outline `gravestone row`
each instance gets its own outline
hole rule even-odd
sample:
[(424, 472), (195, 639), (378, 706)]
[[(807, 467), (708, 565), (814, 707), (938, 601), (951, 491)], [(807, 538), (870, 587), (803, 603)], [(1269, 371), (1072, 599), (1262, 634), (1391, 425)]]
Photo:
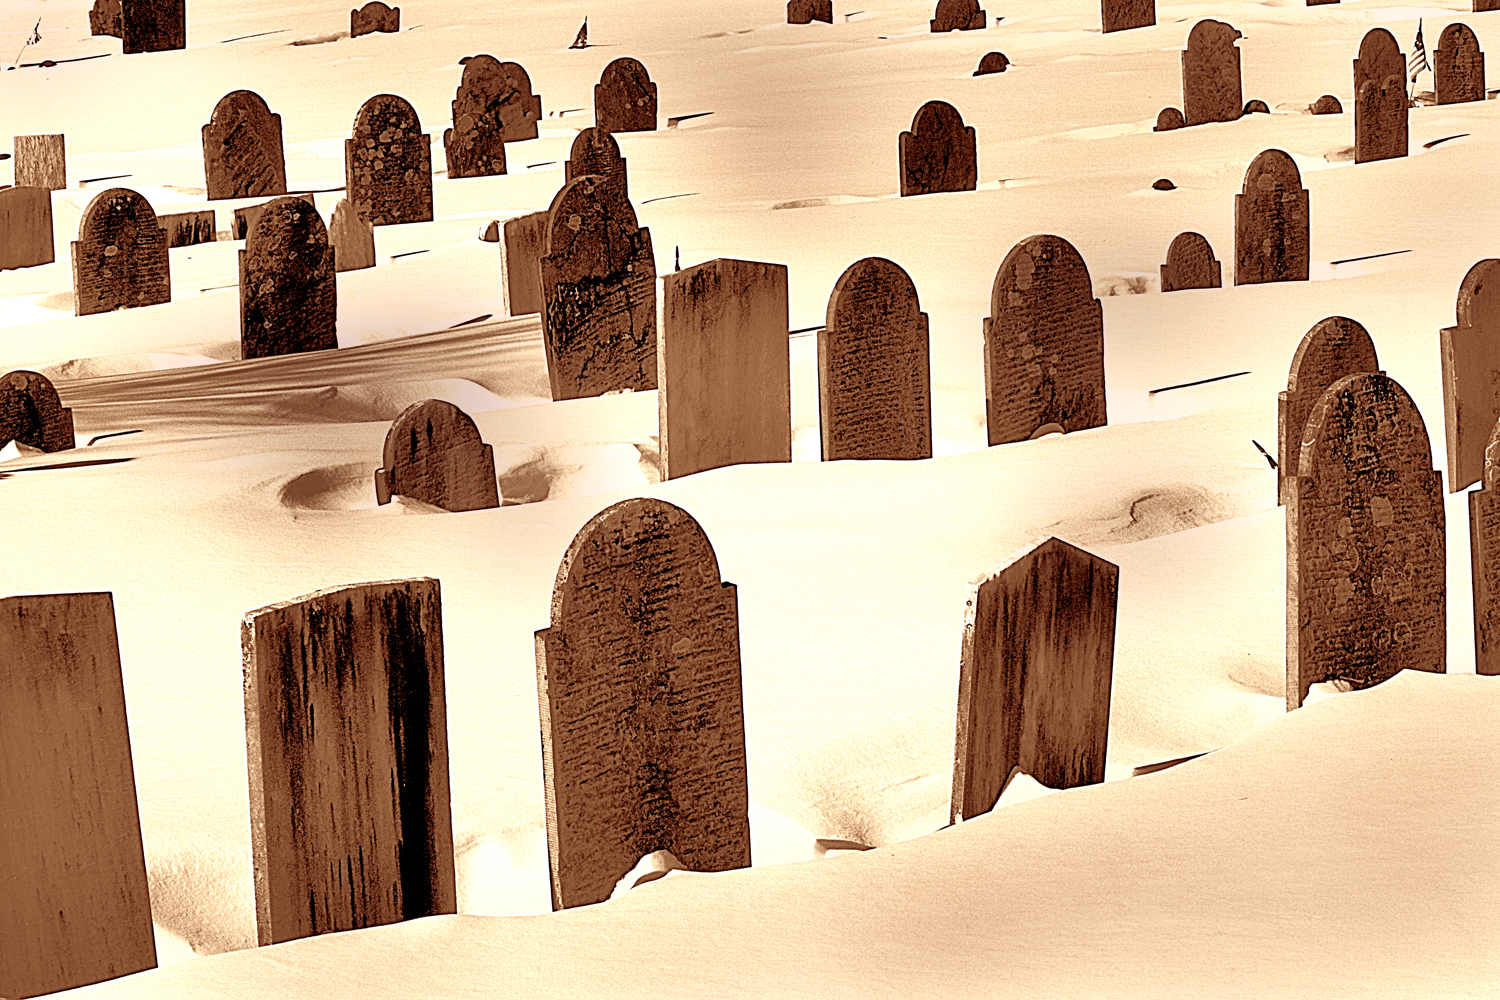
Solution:
[(124, 55), (186, 48), (186, 0), (95, 0), (88, 15), (91, 35), (120, 37)]

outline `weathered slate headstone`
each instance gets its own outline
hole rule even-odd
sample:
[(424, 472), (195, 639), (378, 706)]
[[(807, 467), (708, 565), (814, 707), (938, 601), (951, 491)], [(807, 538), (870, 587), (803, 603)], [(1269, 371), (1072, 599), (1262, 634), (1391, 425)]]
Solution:
[(1156, 19), (1155, 0), (1101, 0), (1101, 16), (1102, 32), (1105, 33), (1155, 25)]
[(61, 190), (67, 188), (66, 175), (65, 134), (40, 134), (36, 135), (18, 135), (13, 138), (14, 170), (15, 186)]
[(617, 142), (610, 133), (596, 127), (589, 127), (580, 131), (571, 144), (569, 158), (564, 164), (565, 182), (587, 175), (594, 175), (616, 185), (620, 195), (628, 198), (627, 164), (621, 153)]
[(91, 36), (107, 36), (120, 37), (123, 33), (121, 0), (94, 0), (93, 6), (89, 13), (90, 30)]
[(923, 459), (932, 457), (928, 316), (920, 310), (917, 290), (904, 268), (885, 258), (867, 257), (851, 265), (838, 279), (827, 306), (825, 327), (817, 334), (822, 460), (859, 459)]
[(660, 451), (664, 478), (676, 478), (737, 463), (791, 462), (791, 431), (787, 269), (786, 265), (720, 258), (664, 276), (664, 305), (658, 346)]
[(529, 76), (519, 63), (501, 62), (488, 54), (464, 58), (462, 79), (452, 106), (453, 127), (444, 131), (444, 143), (449, 177), (493, 176), (507, 173), (504, 143), (536, 138), (542, 110), (540, 96), (532, 94)]
[(1343, 114), (1343, 109), (1341, 103), (1336, 96), (1324, 94), (1310, 106), (1311, 113), (1315, 115), (1336, 114)]
[(1472, 12), (1483, 12), (1487, 11), (1500, 10), (1500, 0), (1473, 0), (1472, 8)]
[(1468, 493), (1471, 549), (1471, 572), (1476, 662), (1476, 672), (1481, 675), (1500, 675), (1500, 422), (1490, 433), (1485, 452), (1483, 489)]
[(643, 856), (668, 850), (688, 871), (715, 872), (751, 866), (747, 781), (736, 587), (723, 581), (711, 543), (691, 514), (661, 499), (636, 497), (605, 508), (580, 530), (562, 559), (553, 589), (549, 627), (535, 634), (553, 909), (602, 902)]
[(616, 187), (590, 175), (571, 179), (556, 195), (548, 212), (546, 253), (540, 259), (541, 313), (549, 379), (554, 400), (594, 396), (615, 391), (657, 388), (656, 333), (656, 272), (649, 229), (639, 226), (632, 206)]
[(1159, 112), (1153, 131), (1161, 132), (1179, 129), (1185, 127), (1185, 119), (1181, 111), (1174, 107), (1168, 107)]
[(1440, 330), (1440, 353), (1445, 420), (1447, 465), (1450, 491), (1460, 491), (1483, 478), (1485, 449), (1491, 431), (1500, 415), (1500, 259), (1490, 258), (1474, 263), (1463, 279), (1456, 299), (1456, 325)]
[(71, 243), (71, 252), (76, 315), (83, 315), (168, 302), (171, 298), (170, 271), (167, 238), (148, 202), (136, 192), (122, 187), (101, 191), (86, 208), (80, 221), (79, 239)]
[(978, 30), (986, 27), (987, 19), (986, 11), (979, 8), (977, 0), (939, 0), (930, 23), (930, 33), (944, 33), (956, 30)]
[(337, 299), (334, 251), (329, 245), (325, 227), (312, 202), (295, 197), (281, 197), (268, 202), (247, 238), (245, 248), (239, 251), (240, 326), (241, 358), (249, 359), (337, 348)]
[(1237, 121), (1242, 115), (1241, 53), (1235, 43), (1243, 35), (1237, 29), (1221, 21), (1206, 19), (1198, 22), (1189, 33), (1187, 45), (1182, 54), (1183, 96), (1185, 124), (1191, 126), (1212, 122)]
[(1119, 572), (1116, 565), (1058, 539), (1048, 538), (1025, 548), (971, 585), (966, 605), (961, 657), (950, 822), (955, 822), (991, 811), (1015, 772), (1025, 773), (1048, 788), (1064, 789), (1104, 781), (1111, 691)]
[(48, 453), (75, 449), (74, 425), (71, 409), (63, 407), (58, 394), (51, 381), (45, 375), (25, 370), (15, 370), (0, 378), (0, 449), (13, 442)]
[(327, 590), (249, 612), (241, 625), (250, 809), (258, 937), (261, 945), (457, 911), (450, 804), (440, 591), (437, 579), (418, 578), (375, 582)]
[(900, 194), (904, 197), (941, 192), (975, 190), (977, 186), (977, 142), (975, 128), (964, 125), (961, 115), (952, 105), (941, 101), (928, 101), (914, 115), (911, 130), (899, 133)]
[(0, 271), (41, 265), (54, 262), (55, 257), (53, 222), (50, 191), (44, 188), (22, 187), (0, 188)]
[(1184, 232), (1175, 237), (1168, 249), (1166, 261), (1160, 267), (1160, 288), (1162, 292), (1190, 289), (1222, 287), (1221, 263), (1214, 257), (1212, 248), (1206, 238), (1195, 232)]
[(987, 429), (990, 446), (1029, 439), (1044, 425), (1055, 424), (1068, 432), (1107, 425), (1102, 304), (1094, 297), (1086, 264), (1070, 242), (1054, 235), (1036, 235), (1017, 243), (1003, 259), (992, 284), (991, 315), (984, 322)]
[(5, 816), (0, 867), (5, 902), (0, 907), (0, 995), (15, 998), (40, 996), (154, 968), (156, 957), (112, 598), (108, 592), (9, 597), (0, 601), (0, 738), (0, 815)]
[(1289, 503), (1289, 492), (1295, 480), (1304, 433), (1311, 411), (1329, 387), (1347, 375), (1380, 372), (1376, 349), (1368, 333), (1359, 322), (1342, 316), (1332, 316), (1319, 321), (1305, 334), (1295, 352), (1289, 369), (1288, 386), (1278, 397), (1278, 504)]
[(541, 312), (543, 302), (539, 262), (546, 252), (549, 212), (543, 211), (508, 219), (503, 226), (503, 238), (500, 242), (501, 280), (502, 296), (509, 317)]
[(1362, 39), (1358, 57), (1353, 63), (1355, 163), (1408, 156), (1408, 124), (1407, 63), (1393, 35), (1384, 28), (1373, 28)]
[(1484, 57), (1474, 31), (1459, 21), (1447, 26), (1443, 31), (1433, 55), (1432, 68), (1436, 101), (1438, 105), (1486, 100)]
[(658, 85), (650, 79), (646, 67), (635, 58), (623, 57), (610, 62), (602, 72), (600, 81), (594, 89), (595, 127), (607, 132), (653, 131), (657, 129)]
[[(246, 239), (254, 228), (261, 214), (274, 199), (233, 209), (233, 221), (230, 231), (230, 238), (236, 240)], [(300, 198), (312, 204), (317, 202), (313, 193), (292, 193), (284, 197)]]
[(400, 29), (400, 15), (401, 11), (399, 7), (392, 8), (379, 0), (371, 0), (360, 8), (350, 10), (350, 37), (354, 38), (374, 32), (397, 33)]
[(815, 20), (831, 24), (833, 20), (833, 9), (832, 0), (789, 0), (787, 5), (786, 20), (788, 24), (808, 24)]
[(974, 76), (1002, 73), (1008, 68), (1009, 60), (1003, 53), (996, 51), (987, 53), (982, 57), (978, 66), (972, 74)]
[(1281, 281), (1308, 280), (1310, 265), (1310, 209), (1308, 192), (1301, 186), (1300, 173), (1291, 157), (1281, 149), (1269, 149), (1258, 154), (1247, 169), (1241, 193), (1235, 196), (1235, 285)]
[(381, 93), (367, 100), (356, 114), (351, 139), (345, 141), (345, 168), (347, 197), (362, 217), (376, 226), (429, 221), (433, 220), (430, 138), (424, 134), (416, 110), (402, 97)]
[(158, 223), (165, 232), (169, 249), (216, 241), (215, 214), (212, 209), (166, 214), (158, 217)]
[(361, 218), (352, 204), (346, 199), (340, 199), (334, 207), (328, 232), (329, 241), (334, 250), (335, 270), (339, 272), (375, 267), (375, 247), (373, 227), (368, 221)]
[(121, 13), (121, 34), (123, 54), (131, 54), (186, 49), (186, 23), (185, 0), (122, 0)]
[(382, 467), (375, 472), (377, 505), (388, 504), (393, 496), (406, 496), (454, 513), (501, 506), (492, 447), (484, 443), (473, 420), (453, 403), (430, 398), (410, 405), (396, 419), (385, 437)]
[(235, 90), (220, 99), (213, 110), (210, 122), (201, 128), (207, 192), (209, 200), (282, 195), (288, 193), (280, 115), (272, 113), (264, 100), (250, 90)]

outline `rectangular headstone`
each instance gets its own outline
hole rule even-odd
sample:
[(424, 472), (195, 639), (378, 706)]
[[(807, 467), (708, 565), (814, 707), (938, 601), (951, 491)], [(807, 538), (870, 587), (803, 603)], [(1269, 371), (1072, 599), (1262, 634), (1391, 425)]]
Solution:
[(154, 968), (156, 957), (112, 600), (108, 592), (11, 597), (0, 601), (0, 888), (0, 996), (20, 998), (52, 993)]
[(1456, 300), (1456, 326), (1441, 329), (1439, 339), (1449, 491), (1463, 490), (1484, 478), (1487, 442), (1500, 414), (1500, 259), (1488, 258), (1475, 263), (1464, 276)]
[(1101, 16), (1102, 32), (1105, 33), (1155, 25), (1156, 20), (1155, 0), (1101, 0)]
[(549, 211), (541, 211), (506, 220), (503, 225), (503, 238), (500, 242), (501, 288), (503, 301), (510, 317), (542, 312), (540, 261), (544, 254)]
[(186, 48), (186, 0), (122, 0), (121, 33), (123, 54), (155, 52)]
[(341, 198), (334, 207), (328, 228), (328, 239), (334, 250), (336, 271), (340, 272), (374, 267), (376, 263), (373, 225), (361, 218), (351, 202)]
[(16, 135), (13, 140), (15, 186), (20, 187), (33, 187), (54, 190), (66, 189), (65, 134), (39, 134), (35, 135)]
[(1481, 675), (1500, 676), (1500, 432), (1500, 422), (1491, 434), (1485, 455), (1485, 472), (1483, 488), (1468, 493), (1471, 551), (1471, 572), (1476, 672)]
[(0, 190), (0, 271), (34, 266), (55, 262), (55, 253), (51, 199), (51, 192), (44, 188), (12, 187)]
[(168, 248), (173, 248), (215, 241), (215, 214), (212, 209), (160, 215), (158, 221), (162, 229), (166, 231)]
[[(1500, 0), (1473, 0), (1472, 8), (1472, 12), (1480, 12), (1500, 10)], [(1322, 0), (1322, 2), (1335, 2), (1335, 0)]]
[(659, 433), (664, 478), (677, 478), (710, 469), (742, 463), (790, 462), (791, 450), (788, 298), (786, 265), (720, 258), (666, 275), (658, 345)]
[(241, 627), (257, 926), (260, 945), (456, 911), (456, 897), (449, 787), (439, 581), (419, 578), (376, 582), (326, 590), (247, 613)]

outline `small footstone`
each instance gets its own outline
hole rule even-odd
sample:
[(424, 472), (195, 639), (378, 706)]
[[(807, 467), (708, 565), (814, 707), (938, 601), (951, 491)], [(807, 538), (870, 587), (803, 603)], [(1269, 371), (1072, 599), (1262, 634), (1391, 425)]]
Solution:
[(1185, 126), (1185, 120), (1181, 111), (1174, 107), (1163, 108), (1159, 114), (1153, 131), (1158, 132), (1180, 129)]
[(1009, 64), (1008, 58), (1002, 52), (989, 52), (982, 58), (972, 76), (986, 75), (1005, 72)]
[(490, 220), (481, 226), (478, 237), (481, 241), (494, 243), (499, 242), (500, 236), (500, 225), (498, 220)]
[(1177, 187), (1169, 178), (1160, 178), (1154, 182), (1152, 186), (1154, 190), (1167, 191), (1173, 190)]
[(1324, 94), (1311, 107), (1311, 113), (1315, 115), (1342, 114), (1343, 110), (1341, 102), (1335, 96)]
[(458, 407), (444, 400), (428, 399), (408, 406), (393, 423), (384, 442), (382, 467), (375, 472), (377, 504), (384, 505), (397, 495), (419, 500), (453, 513), (500, 507), (500, 498), (491, 445), (484, 444), (474, 421)]
[(1269, 114), (1270, 110), (1268, 106), (1264, 101), (1257, 99), (1253, 99), (1245, 104), (1243, 112), (1246, 115), (1256, 113)]
[(346, 199), (340, 199), (334, 209), (328, 231), (329, 241), (334, 250), (335, 272), (340, 272), (375, 267), (375, 247), (373, 226), (366, 220), (360, 218), (353, 204)]

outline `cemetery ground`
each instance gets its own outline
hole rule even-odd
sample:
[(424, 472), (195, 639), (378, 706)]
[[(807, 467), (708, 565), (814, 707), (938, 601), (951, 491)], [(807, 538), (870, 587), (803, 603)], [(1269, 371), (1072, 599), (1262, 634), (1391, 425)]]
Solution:
[[(78, 448), (49, 455), (0, 453), (0, 488), (11, 539), (0, 595), (112, 591), (161, 970), (86, 988), (110, 997), (512, 995), (1489, 996), (1500, 982), (1500, 688), (1474, 672), (1467, 499), (1447, 493), (1447, 675), (1407, 674), (1285, 714), (1285, 510), (1260, 445), (1276, 454), (1276, 397), (1302, 334), (1328, 315), (1358, 319), (1420, 411), (1446, 485), (1438, 338), (1469, 266), (1500, 251), (1492, 171), (1500, 150), (1500, 103), (1412, 108), (1408, 157), (1354, 165), (1351, 62), (1370, 27), (1387, 26), (1408, 56), (1419, 16), (1429, 48), (1455, 19), (1500, 53), (1500, 13), (1470, 13), (1469, 2), (1158, 4), (1156, 26), (1102, 35), (1093, 0), (988, 2), (989, 28), (934, 36), (931, 3), (835, 4), (833, 24), (786, 25), (780, 0), (727, 0), (663, 14), (626, 1), (483, 7), (452, 0), (402, 3), (401, 32), (347, 38), (347, 6), (188, 0), (187, 50), (121, 56), (118, 39), (88, 36), (88, 4), (15, 0), (0, 24), (0, 54), (17, 51), (39, 16), (43, 40), (21, 58), (58, 64), (0, 72), (5, 132), (67, 134), (68, 188), (53, 195), (57, 263), (0, 273), (0, 362), (49, 375), (73, 415)], [(659, 130), (618, 135), (634, 207), (651, 232), (659, 274), (722, 256), (787, 264), (791, 329), (818, 327), (837, 276), (862, 256), (888, 256), (910, 273), (930, 322), (934, 456), (916, 462), (819, 462), (816, 336), (791, 336), (793, 463), (732, 466), (661, 483), (655, 390), (552, 403), (538, 317), (505, 317), (497, 245), (475, 238), (483, 223), (547, 208), (604, 64), (626, 54), (642, 60), (660, 89)], [(738, 596), (754, 868), (721, 874), (674, 873), (606, 904), (550, 915), (533, 634), (546, 626), (557, 563), (580, 526), (614, 501), (644, 494), (676, 503), (700, 522)], [(239, 627), (245, 612), (324, 588), (423, 575), (441, 580), (458, 915), (255, 948)], [(312, 191), (325, 218), (342, 192), (343, 144), (360, 103), (378, 92), (404, 96), (433, 137), (434, 221), (376, 229), (377, 266), (338, 274), (338, 350), (238, 362), (237, 240), (172, 249), (170, 303), (75, 317), (67, 245), (95, 193), (127, 185), (163, 212), (233, 208), (264, 199), (206, 203), (199, 131), (224, 93), (254, 89), (282, 119), (289, 191)], [(995, 811), (946, 830), (963, 605), (969, 582), (1041, 536), (1056, 535), (1120, 566), (1107, 782), (1026, 801), (1023, 780)], [(1014, 243), (1044, 232), (1076, 246), (1103, 304), (1109, 426), (987, 449), (981, 331), (997, 266)], [(492, 447), (504, 507), (451, 514), (402, 498), (377, 506), (373, 478), (390, 421), (425, 397), (457, 403)], [(508, 175), (449, 180), (440, 147), (463, 57), (483, 53), (524, 64), (544, 105), (538, 138), (507, 144)], [(1273, 146), (1291, 153), (1311, 198), (1311, 281), (1233, 286), (1233, 204), (1249, 161)], [(1180, 54), (1193, 23), (1210, 16), (1239, 30), (1244, 94), (1273, 112), (1155, 134), (1157, 112), (1182, 103)], [(977, 132), (978, 190), (898, 198), (897, 137), (926, 100), (947, 100)], [(1224, 264), (1225, 288), (1160, 293), (1155, 276), (1175, 234), (1201, 232)], [(1211, 752), (1163, 772), (1130, 778), (1133, 766)], [(992, 50), (1010, 57), (1004, 74), (970, 75)], [(1339, 97), (1344, 115), (1303, 114), (1323, 93)], [(590, 49), (566, 48), (587, 14)], [(826, 856), (835, 841), (876, 848)]]

